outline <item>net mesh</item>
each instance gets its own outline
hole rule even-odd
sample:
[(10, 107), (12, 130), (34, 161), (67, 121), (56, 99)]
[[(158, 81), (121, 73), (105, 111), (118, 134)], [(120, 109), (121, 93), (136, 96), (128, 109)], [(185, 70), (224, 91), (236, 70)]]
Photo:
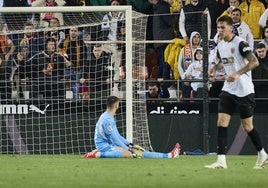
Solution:
[[(94, 149), (94, 131), (97, 120), (106, 107), (105, 103), (108, 95), (115, 95), (119, 97), (121, 106), (115, 117), (119, 131), (122, 135), (126, 137), (126, 100), (126, 74), (132, 74), (133, 99), (133, 142), (151, 150), (146, 110), (145, 93), (145, 81), (147, 77), (147, 71), (145, 65), (145, 45), (141, 42), (145, 40), (147, 16), (133, 11), (132, 16), (133, 28), (132, 35), (135, 42), (132, 49), (133, 57), (133, 71), (129, 73), (125, 65), (125, 43), (106, 42), (110, 40), (111, 28), (105, 29), (103, 17), (109, 12), (81, 12), (69, 13), (63, 10), (64, 25), (59, 25), (47, 20), (43, 20), (48, 26), (40, 25), (39, 13), (24, 14), (20, 13), (18, 8), (18, 14), (2, 13), (8, 28), (0, 36), (5, 43), (1, 49), (1, 57), (11, 54), (7, 61), (1, 58), (1, 77), (0, 81), (1, 87), (0, 123), (1, 128), (0, 137), (0, 153), (39, 154), (80, 154)], [(115, 41), (125, 41), (125, 16), (120, 21), (112, 19), (107, 22), (111, 27), (117, 23), (116, 33), (119, 33)]]

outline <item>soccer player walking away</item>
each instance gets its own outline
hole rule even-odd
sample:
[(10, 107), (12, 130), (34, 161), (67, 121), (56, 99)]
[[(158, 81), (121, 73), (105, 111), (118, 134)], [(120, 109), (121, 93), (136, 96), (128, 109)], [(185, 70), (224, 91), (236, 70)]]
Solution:
[(251, 75), (251, 70), (258, 66), (259, 62), (246, 41), (232, 33), (233, 25), (232, 19), (228, 16), (221, 16), (217, 22), (217, 28), (219, 35), (222, 39), (218, 44), (218, 50), (217, 55), (219, 60), (218, 64), (209, 70), (210, 81), (215, 81), (215, 73), (216, 67), (221, 63), (224, 67), (227, 75), (220, 95), (218, 117), (217, 124), (218, 128), (217, 151), (218, 156), (217, 162), (210, 165), (206, 165), (205, 168), (209, 168), (213, 169), (220, 168), (227, 168), (226, 158), (227, 140), (227, 130), (232, 114), (234, 113), (235, 107), (238, 107), (240, 114), (240, 118), (243, 128), (247, 133), (256, 149), (258, 152), (258, 158), (254, 169), (262, 169), (268, 161), (268, 157), (263, 147), (261, 139), (258, 132), (253, 126), (253, 113), (255, 105), (254, 92), (254, 87)]
[(109, 96), (106, 103), (107, 107), (106, 111), (101, 115), (96, 125), (95, 132), (94, 141), (97, 149), (85, 154), (83, 158), (143, 158), (178, 158), (180, 151), (180, 146), (178, 142), (170, 153), (164, 153), (145, 151), (145, 149), (138, 145), (134, 145), (119, 134), (114, 117), (119, 106), (119, 99), (115, 96)]

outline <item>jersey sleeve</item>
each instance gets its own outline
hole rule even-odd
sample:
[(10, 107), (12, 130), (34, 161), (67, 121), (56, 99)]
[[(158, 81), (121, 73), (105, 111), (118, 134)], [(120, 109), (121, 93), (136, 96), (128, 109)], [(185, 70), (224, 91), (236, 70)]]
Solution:
[(244, 58), (247, 57), (248, 54), (252, 53), (252, 50), (249, 45), (246, 41), (241, 41), (239, 44), (239, 51), (243, 58), (244, 56)]

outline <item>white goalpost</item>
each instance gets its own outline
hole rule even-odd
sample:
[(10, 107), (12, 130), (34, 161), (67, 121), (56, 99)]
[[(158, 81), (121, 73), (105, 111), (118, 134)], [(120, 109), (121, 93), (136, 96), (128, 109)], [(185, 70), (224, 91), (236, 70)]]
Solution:
[[(4, 7), (0, 8), (0, 13), (2, 17), (2, 26), (7, 25), (7, 31), (1, 31), (0, 35), (8, 41), (12, 41), (12, 44), (5, 46), (7, 50), (0, 54), (4, 55), (10, 52), (12, 56), (0, 66), (1, 71), (0, 122), (0, 153), (37, 154), (81, 154), (94, 149), (94, 130), (98, 117), (105, 109), (106, 96), (113, 95), (119, 96), (121, 106), (117, 114), (116, 119), (120, 133), (130, 141), (140, 145), (151, 151), (149, 130), (144, 92), (146, 89), (145, 42), (147, 16), (133, 11), (131, 6), (78, 6), (76, 7)], [(62, 13), (64, 20), (64, 24), (56, 27), (40, 25), (40, 13)], [(115, 20), (111, 18), (107, 23), (111, 26), (117, 23), (118, 38), (112, 41), (109, 37), (111, 28), (103, 28), (104, 16), (110, 13), (119, 12), (124, 13), (124, 18)], [(49, 45), (51, 41), (56, 43), (55, 52), (51, 50)], [(96, 55), (99, 51), (103, 52), (100, 58)], [(50, 20), (43, 20), (50, 24)], [(77, 36), (72, 38), (76, 31)]]

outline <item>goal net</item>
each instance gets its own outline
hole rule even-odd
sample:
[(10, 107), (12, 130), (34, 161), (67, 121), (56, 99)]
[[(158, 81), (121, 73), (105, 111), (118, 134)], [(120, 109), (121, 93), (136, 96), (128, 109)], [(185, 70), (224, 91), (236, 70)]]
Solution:
[(81, 154), (94, 149), (94, 135), (95, 125), (99, 116), (106, 110), (106, 100), (109, 95), (117, 95), (120, 99), (120, 108), (115, 116), (118, 128), (121, 134), (131, 141), (144, 147), (149, 150), (151, 149), (146, 111), (146, 102), (144, 97), (146, 73), (145, 60), (145, 41), (147, 16), (133, 11), (127, 6), (103, 7), (52, 7), (0, 8), (1, 20), (1, 28), (0, 72), (0, 102), (0, 153), (5, 154), (17, 153), (22, 154)]

